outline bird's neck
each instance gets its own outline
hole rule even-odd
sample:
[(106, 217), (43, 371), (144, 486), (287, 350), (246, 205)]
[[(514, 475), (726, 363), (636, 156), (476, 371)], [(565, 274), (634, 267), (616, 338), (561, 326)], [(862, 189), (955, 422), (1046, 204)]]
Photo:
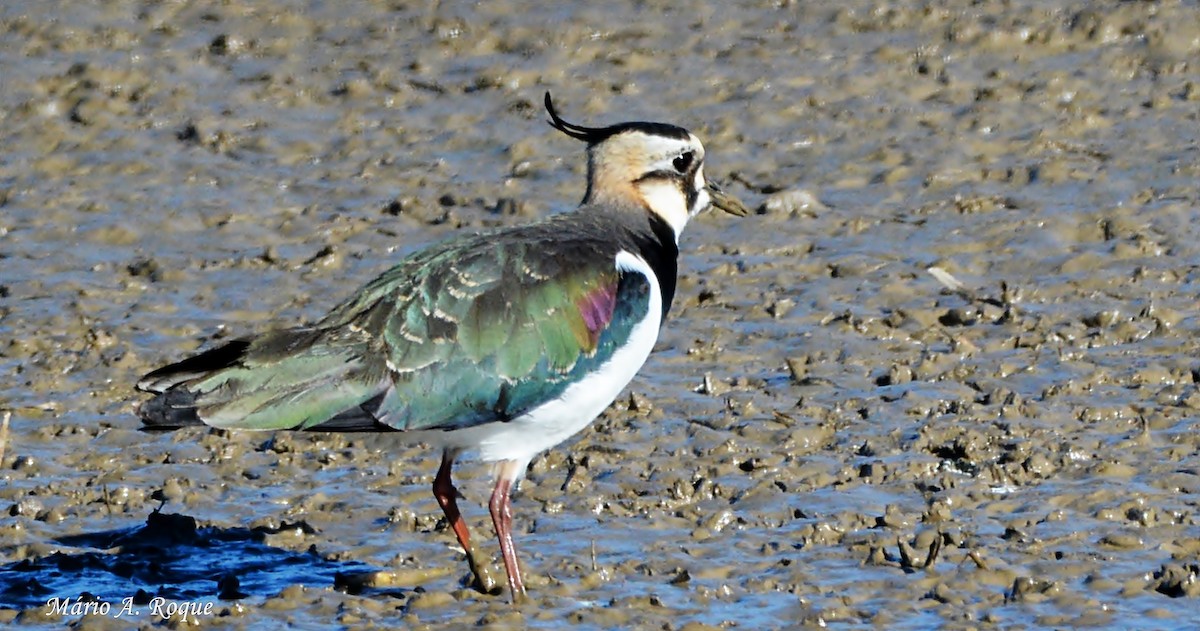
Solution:
[(675, 182), (664, 180), (651, 180), (635, 183), (613, 183), (597, 182), (589, 177), (589, 185), (581, 205), (601, 205), (622, 208), (643, 209), (652, 216), (659, 218), (670, 230), (671, 242), (676, 245), (691, 216), (687, 199)]

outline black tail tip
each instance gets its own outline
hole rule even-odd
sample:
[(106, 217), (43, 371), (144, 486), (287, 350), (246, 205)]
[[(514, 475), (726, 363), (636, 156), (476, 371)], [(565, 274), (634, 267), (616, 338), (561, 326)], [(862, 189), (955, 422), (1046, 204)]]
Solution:
[(195, 397), (185, 391), (169, 390), (164, 393), (142, 402), (135, 407), (135, 412), (144, 424), (139, 429), (145, 432), (156, 432), (171, 431), (187, 427), (202, 426), (206, 425), (200, 419), (194, 407), (190, 405)]

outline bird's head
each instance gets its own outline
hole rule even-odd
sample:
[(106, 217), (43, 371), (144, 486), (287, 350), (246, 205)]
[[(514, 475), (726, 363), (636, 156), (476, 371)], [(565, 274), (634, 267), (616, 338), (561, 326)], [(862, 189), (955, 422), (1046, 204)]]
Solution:
[(586, 127), (566, 122), (557, 114), (548, 91), (544, 100), (551, 125), (569, 136), (586, 142), (588, 146), (588, 186), (583, 203), (605, 203), (641, 207), (663, 219), (674, 230), (676, 241), (690, 218), (712, 205), (738, 217), (748, 214), (748, 209), (738, 200), (706, 180), (703, 172), (705, 153), (701, 140), (685, 129), (671, 124), (644, 122), (626, 122), (600, 128)]

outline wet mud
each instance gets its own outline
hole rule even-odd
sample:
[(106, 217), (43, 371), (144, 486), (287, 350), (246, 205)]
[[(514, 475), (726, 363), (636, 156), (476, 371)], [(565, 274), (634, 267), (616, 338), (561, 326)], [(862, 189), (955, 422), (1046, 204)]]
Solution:
[[(114, 614), (128, 598), (141, 609), (134, 624), (157, 623), (149, 602), (211, 604), (207, 614), (176, 614), (167, 625), (222, 628), (335, 627), (658, 628), (1192, 628), (1200, 615), (1200, 390), (1197, 301), (1200, 290), (1200, 9), (1182, 2), (945, 2), (928, 3), (642, 2), (532, 9), (519, 3), (4, 3), (0, 19), (0, 411), (12, 412), (0, 449), (0, 625), (128, 629)], [(684, 233), (678, 298), (655, 353), (621, 399), (575, 440), (535, 460), (514, 502), (515, 526), (531, 599), (521, 607), (469, 589), (467, 567), (430, 492), (438, 455), (390, 436), (138, 432), (136, 376), (197, 348), (281, 322), (311, 321), (402, 255), (459, 231), (520, 222), (572, 207), (583, 191), (583, 148), (545, 125), (539, 99), (549, 89), (566, 117), (589, 125), (644, 118), (686, 125), (706, 142), (708, 174), (758, 210), (748, 219), (703, 215)], [(457, 467), (464, 512), (484, 552), (497, 553), (486, 511), (488, 467), (467, 462)], [(112, 604), (110, 613), (55, 611), (49, 599)]]

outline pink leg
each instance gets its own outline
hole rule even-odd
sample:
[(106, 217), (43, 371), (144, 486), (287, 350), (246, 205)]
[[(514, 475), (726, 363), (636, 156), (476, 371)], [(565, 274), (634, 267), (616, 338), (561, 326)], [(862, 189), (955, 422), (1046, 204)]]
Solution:
[(510, 492), (513, 483), (521, 473), (524, 467), (523, 463), (509, 460), (499, 463), (496, 483), (489, 502), (489, 508), (502, 553), (513, 603), (519, 603), (525, 597), (525, 590), (512, 537), (512, 522)]
[(476, 589), (486, 593), (493, 593), (497, 586), (485, 567), (478, 563), (476, 552), (471, 543), (468, 528), (456, 504), (458, 493), (451, 479), (451, 472), (456, 453), (447, 449), (443, 454), (441, 464), (433, 484), (433, 492), (447, 519), (465, 553), (474, 578)]

